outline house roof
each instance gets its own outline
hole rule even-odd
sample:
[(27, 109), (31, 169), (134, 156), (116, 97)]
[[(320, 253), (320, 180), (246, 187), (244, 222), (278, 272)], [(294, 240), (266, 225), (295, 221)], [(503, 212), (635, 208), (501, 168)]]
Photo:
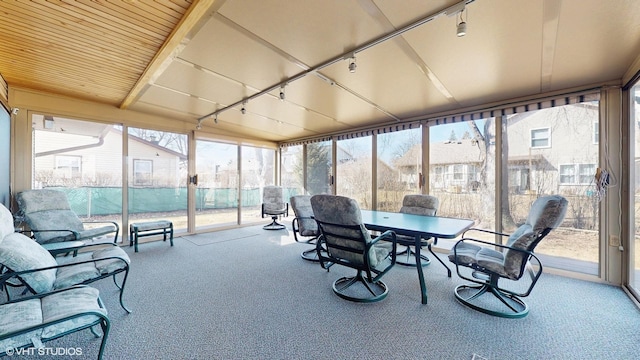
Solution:
[[(272, 141), (286, 141), (363, 128), (408, 122), (445, 112), (569, 89), (590, 88), (597, 84), (620, 84), (634, 75), (632, 65), (640, 53), (640, 2), (591, 0), (569, 1), (455, 0), (409, 1), (363, 0), (356, 1), (316, 0), (299, 1), (263, 0), (174, 0), (170, 1), (48, 1), (0, 2), (3, 20), (0, 26), (0, 72), (10, 87), (26, 88), (98, 102), (193, 124), (194, 129), (200, 118), (205, 129)], [(463, 37), (457, 37), (454, 29), (462, 16), (469, 32)], [(347, 69), (355, 55), (356, 73)], [(208, 115), (220, 110), (216, 124)], [(280, 85), (284, 85), (285, 101), (280, 101)]]
[[(468, 163), (479, 163), (482, 161), (480, 149), (476, 141), (469, 139), (461, 139), (463, 140), (449, 141), (430, 144), (429, 161), (431, 165), (455, 164)], [(409, 149), (404, 155), (395, 161), (395, 165), (399, 167), (412, 166), (416, 166), (416, 159), (420, 159), (421, 148), (422, 144), (418, 144)]]

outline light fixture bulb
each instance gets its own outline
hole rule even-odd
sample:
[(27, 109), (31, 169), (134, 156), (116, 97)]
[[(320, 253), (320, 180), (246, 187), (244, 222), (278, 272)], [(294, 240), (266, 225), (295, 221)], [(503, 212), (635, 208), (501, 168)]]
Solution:
[(467, 27), (466, 22), (462, 21), (457, 26), (457, 36), (460, 37), (465, 36), (467, 31)]
[(201, 122), (199, 121), (196, 127), (197, 130), (201, 130), (202, 128)]
[(246, 110), (244, 106), (241, 108), (241, 112), (243, 115), (246, 114)]
[(284, 86), (281, 86), (279, 96), (281, 101), (284, 101), (285, 99), (285, 97)]
[(218, 118), (217, 113), (214, 118), (214, 123), (217, 124), (218, 122)]
[(356, 72), (356, 68), (357, 66), (355, 62), (355, 58), (354, 56), (351, 60), (348, 68), (350, 73), (354, 73)]

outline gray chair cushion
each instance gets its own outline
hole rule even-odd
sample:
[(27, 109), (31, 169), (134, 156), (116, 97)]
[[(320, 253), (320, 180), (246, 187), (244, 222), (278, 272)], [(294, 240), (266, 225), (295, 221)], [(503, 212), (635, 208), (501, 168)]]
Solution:
[(521, 225), (516, 231), (509, 236), (506, 245), (512, 249), (508, 249), (504, 252), (466, 242), (459, 242), (455, 248), (455, 255), (453, 248), (449, 254), (449, 260), (457, 264), (468, 266), (475, 264), (484, 268), (505, 278), (516, 280), (521, 277), (524, 263), (528, 258), (528, 254), (513, 249), (519, 249), (525, 251), (533, 251), (541, 232), (548, 228), (553, 229), (561, 223), (566, 213), (568, 203), (563, 197), (555, 195), (542, 197), (536, 200), (532, 206), (525, 224)]
[[(64, 319), (68, 317), (88, 312), (93, 312), (106, 315), (106, 310), (100, 307), (98, 301), (98, 290), (90, 287), (83, 286), (65, 290), (60, 292), (48, 295), (40, 299), (33, 299), (0, 305), (0, 336), (16, 331), (58, 320)], [(53, 338), (72, 330), (84, 327), (97, 321), (99, 317), (95, 315), (86, 314), (32, 331), (28, 333), (0, 341), (0, 349), (19, 348), (24, 346), (33, 345), (32, 339), (37, 339), (43, 341)]]
[[(409, 195), (405, 195), (403, 199), (403, 204), (399, 212), (416, 215), (429, 216), (435, 216), (439, 206), (439, 201), (437, 197), (428, 195), (416, 194), (411, 194)], [(398, 243), (406, 245), (415, 243), (415, 238), (403, 235), (397, 235), (397, 239)], [(422, 246), (426, 246), (433, 243), (433, 239), (423, 239)]]
[(264, 213), (270, 215), (280, 215), (286, 213), (286, 205), (284, 201), (283, 188), (279, 186), (265, 186), (263, 189), (263, 199)]
[[(10, 269), (16, 272), (47, 267), (56, 266), (57, 263), (53, 256), (40, 245), (31, 239), (19, 233), (14, 233), (5, 237), (4, 240), (0, 245), (0, 263), (6, 266)], [(53, 289), (53, 285), (56, 277), (56, 269), (50, 269), (21, 275), (21, 278), (37, 293), (47, 292)]]
[[(25, 301), (0, 305), (0, 334), (7, 334), (44, 323), (43, 322), (41, 299), (31, 299)], [(40, 339), (42, 334), (43, 329), (41, 328), (24, 334), (0, 341), (0, 351), (10, 348), (18, 348), (32, 343), (32, 338)]]
[[(39, 243), (44, 244), (51, 242), (56, 242), (76, 240), (85, 240), (112, 233), (116, 233), (117, 229), (115, 225), (109, 225), (86, 229), (80, 218), (71, 209), (66, 195), (63, 191), (48, 189), (39, 189), (22, 191), (16, 195), (16, 200), (19, 205), (27, 223), (31, 229), (38, 230), (34, 232), (34, 236)], [(65, 230), (63, 231), (42, 231), (44, 230)]]
[(2, 204), (0, 204), (0, 243), (4, 238), (4, 237), (15, 232), (13, 217), (10, 211)]
[[(341, 196), (325, 195), (316, 195), (311, 198), (311, 202), (314, 215), (318, 221), (337, 225), (358, 226), (359, 230), (354, 230), (337, 227), (325, 224), (324, 229), (339, 236), (342, 235), (346, 237), (358, 237), (363, 236), (366, 244), (371, 242), (370, 234), (362, 222), (361, 213), (358, 203), (353, 199)], [(364, 244), (360, 242), (351, 240), (341, 237), (326, 237), (325, 241), (329, 244), (335, 243), (337, 245), (360, 250), (364, 250)], [(353, 264), (364, 265), (364, 259), (355, 253), (332, 248), (331, 255), (355, 263)], [(368, 254), (368, 259), (370, 267), (376, 267), (381, 260), (382, 253), (386, 257), (389, 253), (384, 251), (384, 245), (379, 243), (379, 246), (374, 246)]]
[[(126, 253), (120, 247), (114, 246), (106, 247), (108, 248), (86, 253), (81, 253), (75, 257), (61, 257), (55, 258), (60, 265), (77, 263), (85, 261), (97, 260), (93, 262), (62, 267), (57, 270), (54, 286), (55, 289), (59, 289), (82, 283), (82, 282), (93, 279), (101, 275), (108, 274), (119, 269), (123, 269), (126, 265), (130, 263), (130, 259)], [(116, 259), (106, 259), (111, 257), (117, 257), (123, 259), (126, 263)]]
[(290, 204), (293, 209), (295, 215), (298, 219), (299, 233), (304, 236), (314, 236), (318, 234), (318, 229), (316, 221), (313, 218), (313, 210), (311, 206), (311, 196), (307, 195), (298, 195), (290, 198)]
[[(43, 322), (49, 322), (65, 318), (79, 313), (94, 312), (107, 315), (106, 309), (100, 307), (98, 301), (99, 293), (97, 289), (86, 286), (82, 286), (59, 292), (42, 298), (42, 304)], [(94, 315), (86, 315), (45, 327), (42, 334), (43, 339), (50, 339), (70, 330), (82, 327), (95, 322), (100, 318)]]

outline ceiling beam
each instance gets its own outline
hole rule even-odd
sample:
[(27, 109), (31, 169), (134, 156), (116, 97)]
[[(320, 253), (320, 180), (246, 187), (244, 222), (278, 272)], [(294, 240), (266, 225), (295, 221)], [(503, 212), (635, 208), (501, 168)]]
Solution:
[(183, 43), (184, 38), (188, 40), (188, 35), (200, 22), (202, 18), (211, 12), (215, 5), (216, 9), (220, 7), (226, 0), (201, 0), (193, 2), (185, 14), (148, 65), (136, 83), (131, 89), (120, 105), (121, 109), (127, 109), (141, 93), (147, 85), (155, 79), (181, 50), (186, 44)]

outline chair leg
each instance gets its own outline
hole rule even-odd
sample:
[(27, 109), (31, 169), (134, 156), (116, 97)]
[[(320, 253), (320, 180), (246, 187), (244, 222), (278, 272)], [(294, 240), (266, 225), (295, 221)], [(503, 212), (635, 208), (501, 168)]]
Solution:
[[(406, 249), (400, 252), (396, 253), (396, 264), (407, 266), (415, 267), (416, 265), (415, 252), (411, 246), (407, 246)], [(425, 255), (420, 255), (421, 260), (421, 264), (423, 267), (429, 265), (432, 261)]]
[[(359, 269), (355, 277), (344, 277), (334, 281), (333, 288), (334, 293), (343, 299), (356, 302), (367, 303), (380, 301), (386, 297), (388, 293), (388, 287), (382, 281), (372, 282), (368, 281), (365, 277), (362, 276), (362, 271)], [(358, 290), (353, 291), (353, 294), (349, 294), (345, 291), (357, 284), (363, 284), (364, 290), (361, 286)], [(372, 296), (362, 296), (363, 290)]]
[(284, 229), (287, 227), (286, 226), (277, 222), (278, 216), (276, 215), (272, 215), (272, 221), (270, 224), (263, 226), (263, 229), (268, 230), (279, 230)]
[[(529, 307), (522, 299), (515, 295), (506, 293), (500, 290), (488, 283), (484, 284), (474, 285), (467, 284), (457, 286), (454, 291), (455, 296), (458, 301), (464, 305), (480, 312), (494, 316), (508, 318), (521, 318), (526, 316), (529, 311)], [(485, 294), (491, 294), (499, 300), (501, 304), (506, 306), (509, 311), (502, 311), (497, 309), (489, 309), (488, 307), (480, 305), (478, 301), (474, 301)], [(488, 305), (488, 300), (483, 303)]]
[(119, 289), (120, 294), (119, 297), (119, 301), (121, 306), (126, 312), (130, 314), (132, 312), (124, 305), (123, 296), (124, 289), (128, 275), (128, 269), (125, 273), (124, 277), (121, 284), (119, 286), (116, 280), (116, 275), (118, 274), (114, 274), (113, 277), (114, 282)]

